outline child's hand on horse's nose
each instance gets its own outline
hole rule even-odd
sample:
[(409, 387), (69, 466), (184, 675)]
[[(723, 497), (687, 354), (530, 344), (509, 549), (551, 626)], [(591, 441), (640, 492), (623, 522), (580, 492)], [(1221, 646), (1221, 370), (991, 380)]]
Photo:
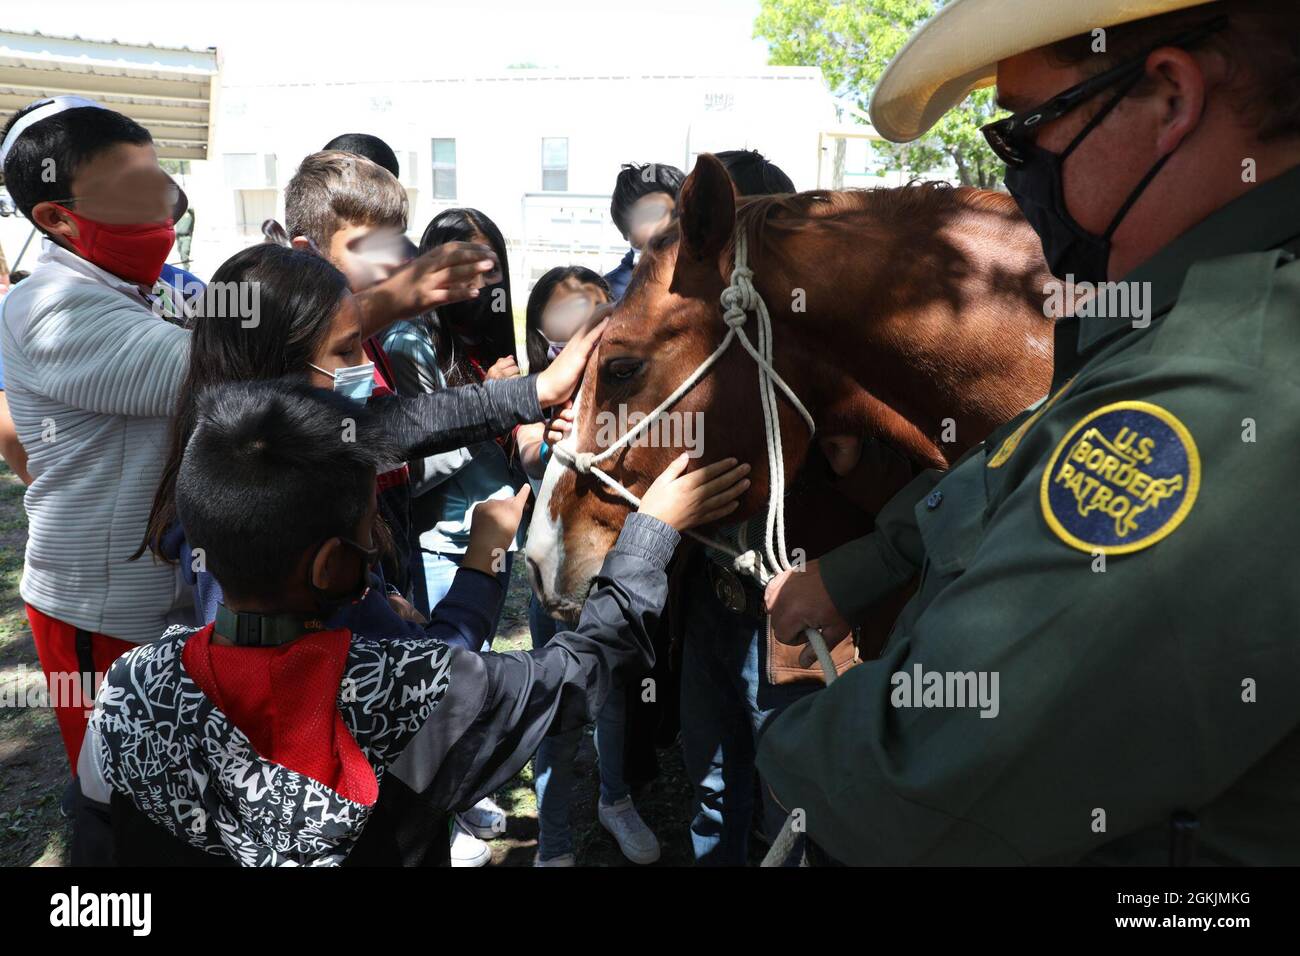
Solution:
[[(824, 586), (817, 561), (811, 561), (803, 571), (797, 569), (780, 573), (769, 582), (765, 590), (765, 607), (771, 618), (771, 625), (776, 639), (791, 646), (807, 642), (803, 634), (805, 628), (819, 630), (829, 647), (834, 647), (851, 633), (851, 626), (839, 613)], [(808, 667), (817, 659), (811, 647), (807, 645), (801, 653), (800, 663)]]
[(663, 471), (642, 497), (638, 510), (664, 521), (679, 532), (720, 519), (738, 507), (740, 497), (751, 485), (746, 476), (750, 470), (749, 464), (737, 464), (737, 458), (727, 458), (684, 475), (690, 459), (688, 453), (682, 453)]
[(560, 404), (570, 399), (576, 390), (586, 368), (590, 356), (609, 322), (605, 319), (572, 337), (549, 367), (537, 375), (536, 386), (539, 403), (542, 407)]

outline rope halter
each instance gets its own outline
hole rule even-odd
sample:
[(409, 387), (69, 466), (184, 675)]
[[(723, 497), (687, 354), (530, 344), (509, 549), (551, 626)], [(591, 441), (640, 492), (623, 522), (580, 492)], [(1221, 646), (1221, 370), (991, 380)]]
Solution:
[[(770, 313), (753, 283), (754, 273), (747, 265), (747, 238), (742, 227), (734, 235), (734, 263), (729, 284), (720, 297), (727, 332), (715, 350), (650, 413), (601, 452), (574, 452), (561, 443), (552, 448), (556, 461), (582, 475), (592, 475), (636, 508), (641, 500), (599, 465), (641, 436), (707, 374), (735, 340), (739, 342), (757, 363), (760, 400), (763, 416), (769, 474), (769, 491), (762, 553), (754, 550), (741, 553), (728, 545), (692, 531), (685, 532), (698, 541), (732, 556), (735, 571), (749, 575), (763, 586), (778, 573), (793, 569), (786, 550), (784, 513), (785, 470), (777, 394), (778, 388), (801, 416), (811, 433), (817, 431), (811, 414), (773, 367), (774, 342)], [(836, 672), (820, 635), (809, 630), (809, 636), (829, 683)], [(757, 345), (750, 340), (744, 329), (751, 312), (757, 317)]]

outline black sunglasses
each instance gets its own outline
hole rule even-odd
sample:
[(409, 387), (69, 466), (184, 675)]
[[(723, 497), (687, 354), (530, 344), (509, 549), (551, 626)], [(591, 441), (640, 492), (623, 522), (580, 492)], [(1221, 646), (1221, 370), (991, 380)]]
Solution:
[(1219, 16), (1168, 40), (1153, 45), (1140, 55), (1073, 86), (1040, 105), (982, 126), (981, 131), (995, 154), (1009, 166), (1019, 166), (1025, 162), (1024, 147), (1034, 135), (1038, 127), (1056, 120), (1080, 106), (1102, 91), (1128, 81), (1128, 86), (1120, 95), (1126, 95), (1144, 73), (1147, 59), (1155, 50), (1170, 46), (1181, 47), (1188, 46), (1224, 28), (1228, 23), (1227, 16)]

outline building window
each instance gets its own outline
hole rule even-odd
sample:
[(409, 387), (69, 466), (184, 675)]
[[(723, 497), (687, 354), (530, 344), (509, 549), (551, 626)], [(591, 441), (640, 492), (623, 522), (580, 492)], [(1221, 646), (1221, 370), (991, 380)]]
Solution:
[(246, 153), (227, 153), (222, 156), (226, 185), (232, 188), (235, 204), (235, 218), (240, 235), (248, 240), (260, 237), (262, 222), (276, 217), (278, 203), (276, 154)]
[(263, 188), (274, 188), (277, 182), (276, 154), (240, 153), (228, 153), (223, 155), (226, 185), (238, 189)]
[(568, 191), (568, 138), (542, 138), (542, 191)]
[(266, 220), (275, 218), (277, 211), (277, 191), (273, 189), (236, 189), (235, 193), (237, 227), (241, 236), (245, 238), (259, 238), (262, 234), (262, 225)]
[(457, 196), (456, 187), (456, 142), (454, 138), (433, 138), (432, 145), (433, 195), (435, 199), (455, 200)]

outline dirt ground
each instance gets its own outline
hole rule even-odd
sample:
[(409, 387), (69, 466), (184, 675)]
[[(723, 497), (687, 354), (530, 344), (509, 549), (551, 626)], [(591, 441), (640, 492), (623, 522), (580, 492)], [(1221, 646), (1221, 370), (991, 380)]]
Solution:
[[(59, 866), (67, 862), (71, 831), (58, 809), (68, 773), (62, 743), (52, 711), (42, 708), (0, 706), (0, 866)], [(41, 673), (18, 589), (26, 534), (21, 482), (0, 462), (0, 691), (41, 684)], [(682, 766), (679, 746), (660, 751), (661, 776), (635, 796), (639, 811), (661, 840), (663, 851), (659, 865), (690, 865), (691, 851), (687, 830), (692, 794)], [(623, 858), (615, 843), (595, 819), (597, 794), (593, 737), (588, 730), (579, 754), (579, 785), (573, 799), (572, 816), (578, 864), (600, 866), (632, 865)], [(493, 865), (516, 866), (533, 864), (538, 830), (531, 764), (494, 797), (509, 814), (509, 826), (501, 838), (492, 842)], [(499, 651), (531, 647), (527, 618), (528, 587), (517, 564), (495, 645)]]

